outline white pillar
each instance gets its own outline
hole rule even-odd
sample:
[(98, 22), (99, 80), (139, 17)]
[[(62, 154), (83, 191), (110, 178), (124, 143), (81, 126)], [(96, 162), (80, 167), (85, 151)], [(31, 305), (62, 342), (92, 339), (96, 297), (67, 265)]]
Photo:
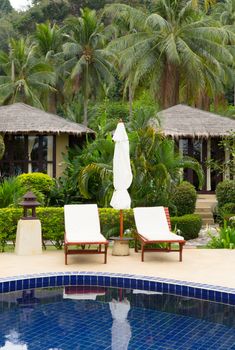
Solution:
[(16, 237), (15, 252), (18, 255), (33, 255), (42, 254), (42, 239), (41, 224), (40, 220), (36, 219), (30, 220), (23, 220), (21, 219), (18, 221)]
[(225, 145), (225, 165), (224, 176), (224, 180), (229, 180), (230, 178), (230, 151)]
[[(211, 167), (209, 166), (207, 166), (206, 175), (206, 189), (207, 191), (211, 191)], [(210, 161), (211, 159), (211, 138), (209, 137), (207, 141), (207, 161)]]

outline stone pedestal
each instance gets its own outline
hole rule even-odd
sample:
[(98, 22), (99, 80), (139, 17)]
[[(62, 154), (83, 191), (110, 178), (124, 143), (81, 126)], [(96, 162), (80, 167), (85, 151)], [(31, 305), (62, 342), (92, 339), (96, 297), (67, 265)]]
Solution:
[(42, 254), (42, 241), (41, 224), (40, 220), (34, 219), (36, 220), (20, 220), (18, 221), (16, 237), (15, 252), (18, 255), (35, 255)]
[(115, 256), (126, 256), (130, 255), (129, 246), (129, 241), (133, 239), (131, 238), (124, 238), (120, 239), (119, 237), (110, 237), (110, 239), (114, 241), (113, 247), (112, 250), (112, 255)]

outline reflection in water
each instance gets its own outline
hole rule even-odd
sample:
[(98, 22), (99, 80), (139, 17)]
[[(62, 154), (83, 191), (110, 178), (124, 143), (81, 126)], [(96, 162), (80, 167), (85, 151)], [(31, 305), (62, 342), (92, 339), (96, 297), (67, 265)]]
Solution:
[(130, 309), (130, 303), (126, 297), (122, 300), (118, 301), (114, 299), (110, 302), (109, 303), (110, 310), (112, 315), (113, 321), (111, 333), (112, 333), (112, 350), (126, 350), (128, 349), (128, 345), (131, 337), (131, 328), (128, 320), (127, 319), (128, 313)]
[[(159, 349), (159, 344), (166, 349), (192, 349), (200, 347), (202, 349), (211, 348), (215, 339), (220, 346), (220, 350), (235, 349), (235, 307), (221, 304), (169, 295), (129, 289), (124, 290), (103, 287), (67, 286), (68, 287), (44, 288), (17, 292), (13, 293), (0, 294), (0, 350), (97, 350), (110, 349), (114, 350)], [(186, 337), (182, 336), (183, 332), (187, 332)]]
[(16, 331), (13, 329), (11, 329), (9, 334), (4, 337), (7, 339), (4, 346), (0, 347), (0, 349), (5, 350), (28, 350), (27, 345), (22, 343), (19, 338), (20, 338), (20, 334)]

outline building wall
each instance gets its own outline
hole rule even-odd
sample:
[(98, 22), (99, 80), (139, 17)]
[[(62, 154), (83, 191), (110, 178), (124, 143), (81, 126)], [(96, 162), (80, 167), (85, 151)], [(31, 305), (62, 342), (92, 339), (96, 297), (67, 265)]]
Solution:
[(66, 134), (56, 135), (56, 177), (60, 177), (65, 169), (64, 159), (63, 154), (65, 154), (67, 153), (67, 149), (69, 142), (69, 136)]

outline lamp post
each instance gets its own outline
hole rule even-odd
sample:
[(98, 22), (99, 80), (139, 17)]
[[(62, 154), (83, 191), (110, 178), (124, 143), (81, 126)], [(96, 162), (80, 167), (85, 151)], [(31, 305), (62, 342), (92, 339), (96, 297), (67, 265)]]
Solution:
[[(25, 220), (32, 220), (36, 219), (36, 206), (37, 208), (40, 204), (40, 203), (36, 201), (36, 197), (33, 192), (29, 191), (23, 197), (24, 200), (19, 204), (23, 207), (23, 217), (20, 219)], [(33, 215), (29, 215), (29, 210), (31, 210), (31, 214)]]

